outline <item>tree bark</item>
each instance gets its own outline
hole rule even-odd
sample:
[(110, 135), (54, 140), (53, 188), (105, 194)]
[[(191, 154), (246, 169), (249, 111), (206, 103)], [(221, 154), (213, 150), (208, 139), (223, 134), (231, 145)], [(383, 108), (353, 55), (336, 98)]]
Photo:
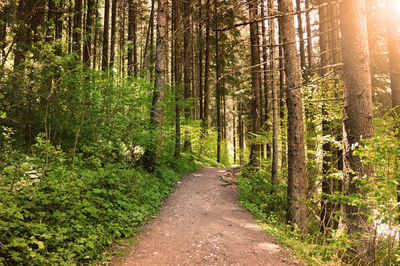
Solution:
[(116, 46), (116, 25), (117, 7), (117, 0), (112, 0), (111, 28), (111, 37), (110, 56), (110, 60), (109, 65), (110, 63), (110, 68), (111, 70), (114, 66)]
[[(271, 63), (273, 59), (270, 57), (270, 64), (268, 67), (268, 54), (267, 35), (266, 24), (265, 26), (266, 21), (262, 21), (262, 47), (263, 69), (263, 78), (264, 96), (264, 100), (260, 91), (260, 102), (261, 110), (264, 109), (260, 115), (261, 119), (261, 125), (267, 133), (270, 130), (269, 125), (269, 114), (270, 106), (269, 91), (270, 85), (269, 87), (268, 73), (272, 67)], [(267, 158), (271, 158), (271, 147), (270, 143), (266, 143)], [(264, 11), (265, 7), (264, 6), (264, 0), (261, 0), (261, 17), (265, 16)], [(275, 30), (269, 27), (269, 35), (268, 37), (271, 41), (271, 30)], [(261, 148), (262, 153), (264, 152), (264, 144)], [(271, 79), (271, 89), (272, 87), (272, 75), (270, 75)], [(268, 8), (270, 8), (270, 1), (268, 1)], [(271, 51), (275, 48), (271, 47)], [(261, 154), (261, 157), (264, 157), (263, 154)], [(267, 12), (268, 15), (271, 12)], [(261, 107), (264, 105), (264, 108)]]
[(110, 7), (110, 0), (104, 0), (104, 14), (103, 33), (103, 40), (102, 59), (102, 69), (103, 71), (107, 71), (109, 66), (109, 27)]
[(77, 54), (78, 58), (81, 58), (81, 49), (82, 29), (82, 0), (76, 0), (75, 3), (74, 19), (73, 34), (73, 51)]
[[(191, 1), (187, 0), (183, 0), (183, 4), (182, 6), (183, 10), (182, 15), (183, 13), (183, 20), (184, 40), (183, 49), (184, 57), (183, 55), (184, 75), (184, 99), (186, 103), (184, 110), (184, 116), (187, 121), (191, 118), (191, 109), (187, 103), (191, 96), (191, 84), (192, 70), (191, 65), (192, 67), (191, 60), (192, 49), (191, 26)], [(188, 131), (186, 131), (184, 140), (184, 150), (187, 151), (191, 150), (191, 146), (190, 135)]]
[(301, 69), (303, 72), (303, 77), (305, 77), (306, 64), (305, 49), (305, 45), (304, 38), (303, 23), (301, 6), (301, 2), (300, 0), (296, 0), (296, 9), (297, 13), (298, 31), (299, 40), (300, 56), (300, 65)]
[[(222, 138), (221, 115), (221, 86), (222, 80), (221, 82), (220, 67), (219, 44), (219, 33), (217, 30), (215, 33), (215, 53), (216, 75), (216, 101), (217, 123), (217, 162), (220, 163), (221, 161), (221, 142)], [(218, 28), (218, 10), (217, 8), (218, 0), (214, 0), (214, 12), (215, 28)]]
[(99, 19), (99, 0), (96, 0), (95, 7), (95, 18), (94, 37), (93, 44), (94, 42), (93, 49), (93, 54), (92, 52), (93, 58), (93, 69), (97, 69), (97, 63), (98, 51), (99, 41), (98, 43), (100, 32), (100, 27), (97, 26)]
[(211, 20), (210, 16), (211, 16), (210, 0), (207, 0), (206, 5), (206, 43), (205, 53), (204, 78), (204, 112), (203, 121), (202, 125), (204, 133), (203, 136), (204, 136), (209, 125), (209, 78), (210, 58), (210, 54), (211, 38), (210, 34)]
[[(285, 121), (287, 120), (285, 106), (286, 106), (285, 91), (286, 80), (285, 75), (284, 64), (284, 57), (283, 46), (281, 45), (279, 47), (279, 109), (280, 125), (282, 129), (282, 134), (284, 134), (286, 130), (284, 130), (285, 126)], [(281, 144), (281, 167), (282, 169), (286, 169), (287, 165), (287, 147), (286, 142), (282, 141)], [(279, 30), (279, 43), (282, 44), (283, 43), (282, 32), (283, 31)]]
[[(275, 35), (275, 19), (270, 17), (269, 22), (269, 26), (270, 54), (270, 66), (271, 76), (272, 98), (272, 125), (273, 129), (272, 144), (272, 158), (271, 181), (272, 184), (276, 184), (278, 171), (279, 157), (279, 127), (278, 104), (278, 91), (276, 73), (276, 51), (275, 44), (276, 46)], [(268, 0), (268, 15), (272, 16), (272, 13), (274, 9), (274, 0)]]
[(310, 10), (309, 12), (310, 4), (310, 0), (305, 0), (306, 16), (306, 22), (307, 42), (307, 61), (308, 65), (307, 70), (307, 79), (311, 74), (311, 70), (314, 64), (313, 59), (313, 51), (312, 36), (312, 32), (310, 14)]
[(159, 162), (161, 154), (162, 140), (163, 110), (164, 111), (163, 105), (164, 101), (165, 91), (166, 57), (167, 57), (166, 44), (167, 40), (166, 36), (167, 32), (167, 0), (158, 0), (157, 17), (157, 28), (156, 51), (155, 77), (153, 97), (151, 112), (151, 122), (154, 127), (153, 132), (156, 145), (155, 149), (147, 149), (144, 156), (144, 164), (147, 169), (154, 169), (155, 165)]
[(200, 120), (203, 120), (204, 116), (203, 87), (203, 46), (202, 21), (203, 17), (202, 16), (202, 1), (198, 0), (198, 30), (197, 34), (198, 48), (198, 61), (199, 85), (198, 83), (199, 91), (199, 116)]
[(293, 4), (291, 0), (279, 0), (279, 11), (284, 14), (279, 18), (280, 30), (282, 32), (282, 37), (284, 53), (286, 81), (286, 86), (288, 118), (288, 127), (287, 131), (288, 137), (288, 196), (288, 221), (296, 224), (302, 233), (307, 233), (307, 217), (305, 199), (306, 201), (306, 174), (305, 159), (304, 140), (303, 117), (299, 67), (296, 44), (296, 37), (294, 25), (294, 17), (289, 15), (293, 10)]
[[(344, 0), (340, 6), (340, 13), (342, 40), (342, 50), (344, 66), (343, 70), (344, 92), (344, 116), (343, 120), (344, 124), (343, 132), (344, 140), (344, 180), (343, 187), (345, 196), (351, 196), (356, 194), (360, 194), (366, 197), (363, 187), (371, 185), (367, 178), (372, 178), (374, 170), (372, 165), (365, 165), (359, 157), (353, 154), (353, 148), (360, 144), (360, 140), (373, 137), (372, 112), (372, 92), (369, 59), (369, 55), (365, 1), (361, 0)], [(362, 259), (362, 264), (370, 265), (375, 263), (374, 226), (368, 220), (369, 207), (364, 207), (354, 206), (347, 204), (345, 206), (347, 230), (349, 235), (357, 241), (357, 253)], [(359, 186), (354, 178), (357, 176), (368, 182)]]
[(86, 26), (86, 34), (84, 43), (83, 54), (83, 62), (88, 66), (90, 66), (91, 54), (92, 40), (94, 21), (93, 17), (94, 15), (95, 9), (95, 5), (94, 0), (88, 0), (87, 5)]
[[(250, 32), (251, 54), (251, 62), (252, 68), (251, 72), (252, 88), (251, 110), (252, 128), (252, 133), (255, 135), (259, 135), (261, 130), (260, 109), (260, 97), (261, 75), (260, 60), (259, 35), (259, 31), (258, 22), (254, 21), (258, 19), (258, 2), (255, 3), (253, 0), (248, 0), (249, 8), (249, 20), (253, 22), (250, 23)], [(257, 143), (253, 140), (250, 147), (250, 159), (249, 164), (253, 166), (258, 166), (260, 158), (260, 151), (261, 145)]]
[(181, 40), (180, 35), (178, 32), (179, 26), (181, 21), (180, 2), (179, 0), (173, 0), (172, 4), (173, 12), (173, 36), (174, 58), (174, 79), (175, 87), (174, 85), (175, 91), (175, 144), (174, 157), (178, 159), (181, 155), (181, 109), (179, 101), (180, 101), (181, 95), (182, 72), (181, 53)]
[(137, 6), (136, 0), (129, 0), (129, 11), (128, 18), (129, 16), (128, 33), (128, 41), (130, 42), (128, 50), (128, 74), (131, 75), (137, 76), (138, 72), (137, 50), (137, 35), (136, 37), (137, 31), (137, 11), (136, 4)]
[[(333, 179), (328, 177), (330, 173), (332, 165), (333, 155), (332, 145), (329, 139), (323, 143), (323, 152), (322, 175), (323, 173), (322, 182), (321, 211), (320, 216), (320, 229), (325, 235), (328, 228), (333, 228), (333, 214), (334, 210), (332, 202), (328, 199), (328, 195), (333, 195)], [(318, 10), (319, 16), (319, 34), (320, 58), (321, 62), (320, 69), (320, 77), (327, 79), (326, 75), (330, 72), (329, 67), (331, 60), (329, 48), (330, 42), (329, 37), (330, 23), (328, 8), (328, 4), (329, 0), (319, 0), (318, 4), (320, 5)], [(323, 103), (322, 110), (322, 132), (323, 136), (329, 136), (331, 133), (331, 123), (327, 109), (328, 103)], [(312, 122), (308, 125), (310, 130), (316, 130), (316, 125)], [(317, 147), (311, 147), (315, 149)], [(315, 120), (311, 118), (312, 121)]]

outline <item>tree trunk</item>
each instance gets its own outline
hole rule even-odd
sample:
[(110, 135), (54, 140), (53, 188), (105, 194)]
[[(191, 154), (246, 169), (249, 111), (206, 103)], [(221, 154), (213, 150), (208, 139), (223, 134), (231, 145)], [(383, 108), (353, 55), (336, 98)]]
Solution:
[(103, 72), (108, 70), (109, 62), (109, 27), (110, 7), (110, 0), (104, 0), (104, 15), (103, 34), (103, 41), (102, 60), (102, 68)]
[[(276, 58), (276, 51), (275, 44), (276, 46), (275, 35), (275, 19), (272, 17), (269, 21), (269, 26), (270, 54), (270, 66), (271, 76), (272, 98), (272, 117), (273, 121), (272, 126), (273, 126), (272, 147), (272, 159), (271, 182), (272, 184), (276, 184), (278, 171), (279, 151), (279, 127), (278, 104), (278, 90), (276, 82), (276, 63), (275, 65)], [(274, 5), (274, 0), (268, 0), (268, 15), (271, 16), (273, 15)]]
[[(221, 129), (222, 131), (221, 124), (221, 83), (220, 68), (219, 47), (219, 32), (215, 30), (215, 50), (216, 56), (215, 54), (216, 74), (216, 101), (217, 123), (217, 162), (220, 163), (221, 161), (221, 146), (222, 134)], [(217, 7), (218, 1), (214, 0), (214, 12), (215, 28), (218, 28), (218, 11)]]
[(291, 0), (281, 0), (279, 3), (279, 11), (284, 14), (279, 18), (280, 30), (282, 34), (285, 64), (287, 104), (288, 116), (288, 188), (288, 221), (296, 224), (302, 233), (307, 233), (307, 217), (305, 200), (306, 198), (306, 174), (305, 159), (304, 140), (303, 119), (300, 77), (296, 44), (296, 37), (294, 25), (294, 17), (289, 15), (293, 9), (293, 4)]
[(162, 141), (163, 107), (165, 92), (166, 56), (167, 58), (166, 44), (167, 40), (166, 36), (167, 32), (167, 0), (158, 0), (157, 32), (156, 51), (155, 77), (153, 98), (151, 110), (151, 122), (154, 126), (153, 133), (154, 140), (156, 144), (155, 150), (151, 149), (146, 150), (144, 157), (144, 164), (147, 169), (154, 169), (155, 164), (159, 162), (161, 153)]
[[(387, 23), (388, 41), (389, 54), (390, 72), (391, 81), (392, 99), (392, 105), (396, 112), (400, 118), (400, 36), (398, 30), (400, 25), (400, 21), (396, 13), (396, 6), (393, 1), (386, 1), (388, 13)], [(398, 133), (400, 138), (400, 131), (399, 133)]]
[(180, 25), (181, 19), (180, 5), (179, 0), (173, 0), (172, 4), (173, 12), (173, 31), (174, 63), (174, 79), (175, 87), (174, 85), (175, 91), (175, 146), (174, 157), (179, 158), (181, 154), (181, 120), (180, 122), (181, 114), (181, 108), (179, 103), (181, 96), (182, 71), (181, 54), (181, 41), (180, 35), (178, 31)]
[(19, 70), (19, 68), (23, 66), (23, 62), (25, 59), (26, 52), (28, 44), (28, 29), (25, 25), (29, 22), (28, 12), (30, 12), (30, 7), (29, 0), (20, 0), (17, 9), (17, 18), (19, 23), (15, 37), (15, 43), (16, 43), (14, 51), (14, 70)]
[(111, 24), (111, 37), (110, 56), (110, 60), (109, 65), (110, 63), (110, 68), (111, 70), (114, 66), (116, 45), (116, 25), (117, 7), (117, 0), (112, 0), (112, 5)]
[(93, 69), (97, 69), (97, 64), (98, 50), (99, 42), (98, 42), (100, 34), (100, 27), (97, 26), (99, 19), (99, 9), (98, 4), (99, 6), (99, 0), (96, 0), (95, 9), (95, 22), (94, 33), (94, 37), (93, 44), (94, 42), (93, 49)]
[[(287, 119), (285, 109), (286, 104), (285, 93), (285, 89), (286, 81), (284, 67), (284, 55), (282, 43), (283, 43), (282, 33), (280, 29), (279, 31), (279, 81), (279, 107), (280, 125), (282, 129), (282, 134), (285, 134), (286, 130), (285, 129), (285, 122)], [(281, 144), (281, 167), (282, 169), (286, 169), (287, 165), (287, 147), (286, 142), (282, 141)]]
[(238, 106), (238, 128), (239, 146), (239, 161), (240, 165), (243, 165), (244, 161), (244, 154), (243, 156), (244, 150), (244, 132), (243, 113), (243, 106), (242, 99), (239, 99)]
[(311, 74), (312, 68), (314, 64), (313, 59), (313, 53), (312, 34), (311, 24), (310, 13), (310, 0), (305, 0), (306, 16), (306, 21), (307, 41), (307, 59), (308, 63), (307, 74), (307, 80)]
[[(184, 99), (186, 103), (184, 110), (184, 115), (187, 122), (190, 119), (191, 109), (187, 103), (191, 96), (191, 65), (192, 42), (191, 35), (191, 4), (189, 0), (184, 0), (182, 5), (183, 11), (182, 10), (183, 18), (184, 42), (183, 46), (184, 59), (183, 57), (184, 71)], [(185, 132), (184, 151), (191, 151), (191, 146), (190, 135), (188, 131)]]
[[(263, 100), (260, 92), (260, 96), (261, 104), (260, 102), (261, 110), (264, 109), (261, 114), (261, 125), (267, 133), (270, 129), (269, 126), (269, 108), (270, 110), (269, 88), (268, 71), (271, 71), (272, 66), (271, 63), (273, 59), (270, 57), (270, 64), (268, 68), (268, 57), (267, 32), (266, 28), (265, 21), (262, 21), (262, 47), (263, 69), (263, 78), (264, 96)], [(266, 145), (267, 154), (267, 158), (270, 158), (271, 152), (271, 147), (268, 142)], [(264, 0), (261, 0), (261, 17), (264, 18)], [(269, 30), (269, 38), (271, 41), (271, 30), (275, 30), (270, 27)], [(264, 144), (261, 148), (262, 153), (263, 153), (264, 149)], [(268, 0), (268, 8), (270, 8), (269, 4), (270, 4)], [(275, 48), (270, 47), (271, 51)], [(271, 83), (271, 89), (272, 87), (272, 81)], [(262, 157), (264, 157), (263, 154), (261, 154)], [(272, 78), (272, 75), (269, 76)], [(261, 107), (264, 105), (264, 108)], [(267, 13), (270, 14), (270, 12)]]
[[(320, 214), (320, 229), (325, 235), (328, 228), (333, 228), (333, 214), (334, 210), (332, 202), (328, 199), (328, 195), (333, 195), (333, 179), (328, 177), (330, 173), (332, 165), (333, 155), (332, 145), (330, 140), (326, 140), (323, 144), (323, 152), (322, 175), (323, 173), (322, 182), (321, 213)], [(329, 47), (330, 44), (329, 37), (330, 23), (328, 9), (328, 0), (319, 0), (319, 4), (320, 6), (318, 10), (319, 16), (319, 41), (321, 62), (320, 69), (320, 76), (325, 77), (330, 72), (329, 67), (331, 61)], [(323, 103), (322, 110), (322, 132), (323, 136), (329, 136), (331, 133), (331, 127), (332, 127), (327, 108), (328, 103)], [(310, 130), (315, 130), (316, 126), (311, 121)], [(315, 149), (317, 147), (311, 147)], [(312, 121), (315, 119), (311, 118)]]
[(204, 136), (209, 125), (209, 79), (210, 57), (210, 52), (211, 38), (210, 34), (211, 20), (210, 16), (211, 16), (210, 0), (207, 0), (206, 7), (206, 38), (205, 59), (205, 63), (204, 70), (205, 68), (204, 77), (204, 112), (203, 121), (202, 125), (204, 133), (203, 136)]
[[(258, 3), (255, 4), (253, 0), (248, 0), (249, 8), (249, 20), (253, 22), (250, 23), (250, 31), (251, 53), (251, 62), (252, 68), (251, 72), (252, 88), (251, 112), (252, 126), (252, 133), (256, 135), (260, 134), (261, 127), (260, 118), (260, 94), (261, 78), (260, 57), (259, 38), (260, 40), (258, 22), (254, 22), (258, 18)], [(258, 166), (260, 157), (260, 151), (261, 145), (257, 143), (253, 140), (250, 147), (250, 160), (249, 164), (253, 166)]]
[(81, 57), (81, 49), (82, 29), (82, 0), (76, 0), (75, 3), (74, 23), (73, 30), (73, 50), (77, 55), (80, 59)]
[(137, 6), (136, 0), (129, 0), (129, 14), (128, 39), (129, 43), (128, 54), (128, 74), (131, 75), (137, 76), (138, 72), (137, 51), (137, 35), (136, 37), (137, 31), (137, 11), (136, 4)]
[(301, 2), (300, 0), (296, 0), (297, 21), (298, 23), (298, 30), (300, 54), (300, 65), (301, 69), (303, 72), (303, 77), (306, 77), (305, 73), (306, 67), (305, 47), (304, 37), (303, 30), (303, 23), (301, 6)]
[(120, 75), (122, 78), (125, 74), (125, 62), (126, 64), (125, 55), (125, 51), (124, 53), (125, 47), (126, 41), (125, 41), (126, 21), (126, 2), (121, 0), (120, 5), (118, 11), (120, 15), (119, 15), (121, 18), (119, 22), (119, 61)]
[(94, 0), (88, 0), (87, 5), (86, 26), (86, 34), (84, 43), (83, 54), (83, 61), (88, 67), (90, 66), (91, 54), (92, 40), (94, 21), (93, 17), (94, 15), (95, 9), (95, 5)]
[[(360, 144), (361, 139), (370, 138), (373, 136), (372, 113), (372, 93), (369, 61), (368, 38), (366, 24), (366, 12), (365, 1), (361, 0), (344, 0), (341, 4), (340, 9), (340, 13), (342, 40), (342, 50), (344, 66), (343, 70), (344, 91), (344, 132), (344, 182), (343, 187), (345, 196), (351, 196), (355, 194), (361, 194), (365, 198), (365, 190), (361, 190), (363, 186), (372, 185), (368, 180), (367, 183), (359, 185), (353, 179), (357, 176), (365, 180), (373, 176), (374, 170), (372, 165), (365, 165), (358, 156), (354, 156), (352, 148)], [(363, 260), (362, 264), (370, 265), (375, 263), (374, 228), (373, 224), (368, 222), (368, 217), (370, 212), (369, 207), (364, 207), (345, 205), (347, 230), (350, 237), (357, 240), (357, 253)]]
[(198, 61), (199, 85), (198, 83), (199, 91), (199, 116), (200, 120), (203, 120), (204, 116), (203, 89), (203, 40), (202, 29), (203, 31), (202, 24), (202, 1), (198, 0), (198, 20), (199, 18), (198, 25), (197, 39), (198, 43)]

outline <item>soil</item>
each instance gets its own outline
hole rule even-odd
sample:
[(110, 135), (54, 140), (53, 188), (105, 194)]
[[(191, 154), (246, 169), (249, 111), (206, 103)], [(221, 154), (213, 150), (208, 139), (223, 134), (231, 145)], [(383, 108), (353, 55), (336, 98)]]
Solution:
[(251, 214), (240, 206), (237, 197), (237, 187), (235, 183), (225, 180), (224, 176), (231, 176), (232, 169), (225, 169), (208, 167), (187, 175), (176, 185), (175, 190), (168, 198), (158, 216), (147, 224), (138, 236), (137, 244), (133, 246), (124, 258), (115, 258), (111, 260), (111, 265), (210, 265), (303, 265), (288, 250), (278, 245), (271, 237), (264, 233)]

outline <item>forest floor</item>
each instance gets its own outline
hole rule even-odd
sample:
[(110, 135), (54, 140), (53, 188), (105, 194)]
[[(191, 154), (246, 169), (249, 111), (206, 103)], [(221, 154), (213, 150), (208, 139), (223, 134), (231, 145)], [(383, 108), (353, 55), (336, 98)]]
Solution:
[(165, 203), (158, 216), (147, 224), (139, 235), (135, 245), (122, 257), (114, 257), (111, 261), (111, 265), (224, 265), (302, 265), (302, 262), (297, 259), (285, 248), (278, 245), (274, 239), (263, 232), (250, 213), (239, 205), (237, 194), (237, 185), (231, 180), (225, 181), (223, 176), (233, 169), (226, 169), (207, 167), (183, 177)]

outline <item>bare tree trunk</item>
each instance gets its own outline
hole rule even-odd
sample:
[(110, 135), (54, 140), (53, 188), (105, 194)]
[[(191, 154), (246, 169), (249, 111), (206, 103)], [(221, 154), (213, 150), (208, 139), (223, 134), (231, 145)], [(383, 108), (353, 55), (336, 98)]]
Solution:
[(233, 144), (234, 162), (235, 165), (237, 162), (237, 151), (236, 130), (236, 101), (237, 101), (235, 96), (233, 96), (233, 107), (232, 114), (232, 126)]
[[(400, 38), (399, 34), (398, 29), (400, 25), (400, 21), (396, 14), (396, 6), (393, 1), (386, 0), (387, 9), (389, 14), (387, 20), (388, 42), (389, 53), (390, 71), (391, 82), (392, 98), (392, 105), (396, 112), (400, 118)], [(399, 133), (398, 133), (400, 138), (400, 131)]]
[(105, 5), (104, 6), (104, 14), (103, 33), (103, 41), (102, 60), (102, 68), (103, 72), (108, 70), (109, 62), (109, 27), (110, 7), (110, 0), (104, 0)]
[(179, 26), (181, 21), (181, 17), (180, 6), (179, 0), (173, 0), (172, 4), (173, 14), (173, 42), (174, 52), (174, 71), (175, 93), (175, 146), (174, 157), (179, 158), (181, 154), (181, 124), (180, 120), (181, 114), (181, 108), (179, 103), (181, 96), (182, 71), (181, 54), (181, 40), (180, 35), (178, 32)]
[[(255, 4), (253, 0), (248, 0), (249, 8), (249, 18), (251, 22), (250, 25), (251, 58), (252, 70), (251, 81), (252, 79), (252, 97), (251, 106), (252, 128), (252, 133), (257, 135), (260, 134), (261, 126), (260, 121), (260, 96), (261, 76), (260, 59), (259, 36), (259, 31), (258, 22), (254, 22), (258, 17), (258, 2)], [(249, 164), (254, 166), (258, 165), (260, 157), (260, 144), (252, 142), (250, 148), (250, 160)]]
[(125, 76), (125, 64), (126, 62), (124, 48), (125, 50), (126, 38), (125, 40), (126, 22), (126, 4), (125, 0), (124, 0), (120, 2), (119, 11), (120, 15), (119, 15), (121, 18), (119, 24), (119, 43), (120, 41), (119, 48), (119, 61), (120, 73), (121, 77)]
[(311, 74), (311, 70), (314, 64), (313, 59), (313, 51), (312, 36), (312, 32), (310, 14), (310, 0), (305, 0), (306, 16), (306, 22), (307, 42), (307, 59), (308, 63), (307, 74), (307, 80)]
[(202, 29), (203, 31), (202, 25), (202, 21), (203, 17), (202, 16), (202, 1), (198, 0), (198, 20), (199, 18), (198, 25), (197, 39), (198, 43), (198, 57), (199, 85), (198, 83), (199, 91), (199, 116), (200, 120), (203, 120), (204, 116), (203, 89), (203, 40)]
[[(273, 129), (272, 144), (272, 159), (271, 182), (272, 184), (276, 184), (279, 165), (279, 127), (278, 104), (278, 90), (276, 82), (277, 78), (276, 77), (276, 51), (275, 44), (276, 46), (275, 35), (275, 21), (272, 17), (269, 21), (269, 26), (270, 54), (270, 67), (271, 75), (272, 97), (272, 117), (273, 121), (272, 125)], [(274, 0), (268, 0), (268, 15), (271, 16), (274, 9)]]
[(75, 51), (79, 58), (81, 58), (81, 44), (82, 34), (81, 36), (82, 28), (82, 10), (83, 12), (82, 5), (82, 0), (76, 0), (75, 3), (74, 23), (73, 32), (73, 50)]
[[(284, 56), (283, 47), (281, 44), (279, 47), (279, 82), (279, 107), (280, 125), (282, 129), (282, 134), (283, 134), (287, 131), (285, 130), (284, 129), (285, 125), (285, 121), (287, 120), (285, 107), (286, 107), (285, 91), (286, 81), (284, 67), (285, 63), (284, 62)], [(286, 142), (282, 141), (281, 144), (281, 168), (284, 169), (287, 167), (287, 147)], [(279, 31), (279, 44), (283, 43), (282, 33), (283, 32)]]
[[(184, 98), (186, 102), (190, 98), (191, 86), (191, 54), (192, 50), (191, 27), (191, 4), (189, 0), (184, 0), (182, 6), (183, 10), (182, 15), (183, 13), (183, 21), (184, 39), (183, 50), (184, 56), (183, 60), (184, 68)], [(191, 150), (191, 143), (188, 130), (185, 133), (184, 150), (187, 151)], [(186, 120), (190, 119), (191, 108), (186, 104), (184, 111), (184, 115)]]
[(204, 70), (205, 68), (204, 79), (204, 106), (203, 127), (204, 135), (203, 133), (204, 136), (207, 129), (208, 129), (209, 119), (209, 79), (210, 57), (210, 52), (211, 38), (210, 34), (211, 20), (210, 16), (211, 16), (210, 0), (207, 0), (206, 7), (206, 40), (205, 59), (205, 63)]
[(83, 54), (83, 62), (88, 66), (90, 66), (91, 55), (92, 37), (94, 21), (93, 16), (94, 16), (95, 8), (94, 4), (95, 6), (94, 0), (88, 0), (87, 6), (86, 27), (86, 34), (84, 43)]
[[(352, 149), (355, 145), (360, 144), (361, 139), (371, 138), (373, 136), (372, 113), (372, 91), (369, 60), (369, 55), (365, 1), (361, 0), (344, 0), (341, 4), (340, 9), (340, 13), (342, 40), (342, 48), (344, 67), (343, 81), (345, 86), (344, 91), (344, 127), (343, 131), (344, 137), (344, 180), (343, 187), (345, 196), (351, 196), (355, 194), (360, 194), (366, 197), (363, 186), (371, 185), (369, 182), (359, 185), (353, 179), (357, 176), (363, 179), (373, 177), (374, 170), (372, 165), (365, 165), (358, 156), (355, 156)], [(357, 253), (362, 259), (362, 264), (371, 265), (375, 263), (374, 228), (373, 224), (368, 222), (368, 218), (370, 211), (369, 207), (365, 207), (353, 206), (349, 204), (345, 206), (347, 231), (350, 236), (357, 241)]]
[[(266, 21), (262, 21), (262, 46), (263, 68), (263, 79), (264, 95), (264, 99), (260, 98), (261, 102), (260, 106), (261, 106), (261, 110), (264, 109), (264, 113), (259, 115), (261, 115), (261, 124), (267, 132), (270, 130), (269, 125), (269, 113), (270, 105), (269, 92), (269, 88), (268, 71), (271, 71), (272, 65), (270, 64), (268, 69), (268, 54), (267, 35), (266, 24), (265, 26)], [(271, 147), (268, 142), (266, 145), (267, 154), (267, 158), (270, 158), (271, 154)], [(264, 17), (264, 8), (265, 10), (264, 4), (264, 0), (261, 0), (261, 17)], [(270, 27), (269, 30), (269, 38), (271, 38), (271, 30), (275, 30)], [(262, 154), (264, 150), (264, 147), (261, 147)], [(270, 1), (268, 1), (268, 9), (270, 6)], [(270, 57), (270, 63), (274, 60)], [(262, 108), (263, 104), (265, 108)], [(270, 49), (273, 50), (272, 46)], [(263, 157), (263, 153), (261, 156)], [(271, 77), (272, 79), (272, 74)]]
[[(322, 172), (323, 176), (322, 183), (322, 192), (323, 194), (321, 198), (320, 229), (325, 235), (328, 228), (333, 228), (333, 219), (332, 219), (334, 208), (332, 202), (328, 200), (328, 195), (333, 195), (333, 180), (328, 177), (331, 168), (332, 156), (332, 145), (329, 139), (323, 143), (323, 159)], [(318, 10), (319, 16), (319, 26), (320, 36), (319, 40), (321, 64), (320, 67), (320, 76), (325, 77), (330, 72), (329, 67), (331, 61), (329, 47), (330, 42), (329, 37), (330, 23), (328, 13), (328, 0), (319, 0), (318, 4), (320, 5)], [(331, 134), (331, 123), (327, 109), (327, 103), (323, 103), (322, 110), (322, 132), (323, 136), (327, 136)], [(310, 129), (315, 130), (315, 124), (311, 124)]]
[(239, 161), (240, 165), (243, 165), (244, 161), (244, 154), (243, 156), (244, 148), (244, 132), (243, 113), (243, 106), (242, 99), (239, 99), (238, 106), (238, 128), (239, 146)]
[[(143, 56), (142, 55), (141, 62), (141, 70), (143, 70), (147, 65), (147, 53), (149, 49), (149, 45), (151, 51), (153, 43), (152, 38), (153, 40), (153, 35), (154, 27), (153, 29), (154, 21), (154, 12), (155, 0), (152, 0), (151, 5), (150, 16), (147, 30), (146, 39)], [(152, 52), (150, 51), (150, 59), (151, 57)]]
[(285, 64), (287, 104), (288, 116), (288, 188), (288, 221), (296, 224), (301, 232), (307, 233), (307, 217), (305, 200), (306, 198), (306, 174), (305, 159), (304, 140), (303, 117), (299, 67), (297, 54), (296, 41), (296, 37), (294, 25), (294, 17), (289, 15), (293, 9), (293, 4), (291, 0), (281, 0), (279, 3), (279, 11), (284, 14), (279, 19), (280, 32), (282, 31), (283, 44)]
[(297, 21), (298, 23), (298, 32), (300, 48), (300, 65), (301, 69), (303, 72), (303, 77), (306, 77), (305, 73), (306, 67), (305, 47), (303, 25), (302, 13), (301, 6), (301, 2), (300, 0), (296, 0)]
[(128, 18), (129, 16), (128, 36), (128, 40), (130, 44), (128, 51), (128, 74), (131, 75), (137, 76), (138, 72), (137, 51), (137, 35), (136, 37), (137, 31), (137, 11), (136, 4), (137, 6), (136, 0), (129, 0), (129, 13)]
[(96, 0), (95, 7), (95, 21), (94, 26), (95, 24), (94, 31), (94, 37), (93, 44), (94, 42), (93, 49), (93, 54), (92, 52), (93, 58), (93, 69), (97, 69), (97, 65), (98, 49), (100, 31), (100, 27), (98, 26), (97, 25), (99, 21), (99, 0)]
[(28, 44), (29, 40), (28, 33), (28, 28), (24, 25), (28, 23), (28, 13), (30, 10), (29, 0), (20, 0), (17, 9), (17, 17), (19, 24), (16, 32), (15, 39), (15, 43), (16, 43), (14, 51), (14, 71), (19, 70), (23, 63), (25, 59), (26, 51)]
[(154, 89), (152, 106), (151, 111), (151, 122), (154, 127), (153, 131), (156, 144), (155, 150), (151, 149), (146, 150), (144, 157), (144, 164), (147, 169), (153, 169), (155, 165), (159, 160), (161, 155), (162, 137), (163, 113), (164, 109), (163, 107), (165, 92), (166, 56), (167, 56), (166, 45), (167, 40), (166, 36), (167, 32), (167, 0), (158, 0), (157, 32), (156, 53), (156, 64)]
[[(219, 33), (217, 30), (215, 33), (215, 49), (216, 53), (215, 57), (216, 71), (216, 101), (217, 123), (217, 162), (220, 163), (221, 161), (221, 146), (222, 134), (221, 129), (222, 131), (221, 124), (221, 86), (222, 80), (221, 82), (220, 67), (219, 46)], [(218, 10), (217, 8), (218, 0), (214, 0), (214, 12), (215, 28), (218, 28)]]
[(109, 62), (111, 70), (114, 66), (116, 45), (116, 25), (117, 7), (117, 0), (112, 0), (112, 5), (111, 24), (111, 38), (110, 57), (110, 62)]

